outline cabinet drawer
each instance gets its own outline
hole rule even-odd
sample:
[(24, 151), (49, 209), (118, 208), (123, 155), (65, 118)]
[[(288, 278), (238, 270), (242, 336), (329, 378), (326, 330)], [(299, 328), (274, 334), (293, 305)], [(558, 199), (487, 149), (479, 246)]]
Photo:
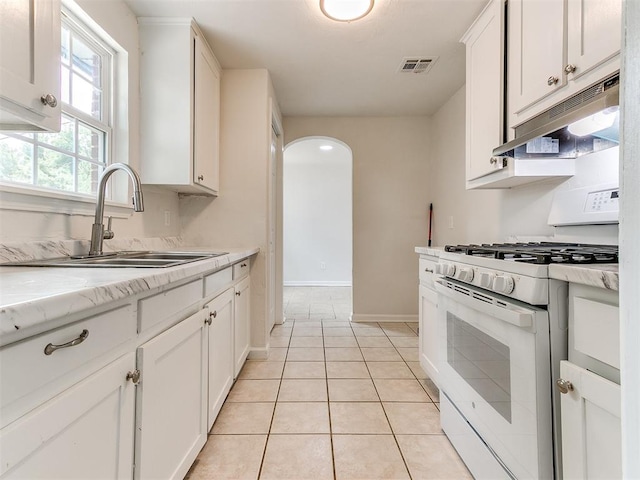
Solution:
[[(3, 409), (42, 387), (83, 366), (136, 336), (136, 323), (132, 306), (128, 305), (25, 340), (0, 349), (0, 369), (2, 380), (2, 389), (0, 389), (0, 404)], [(64, 348), (49, 347), (54, 350), (47, 355), (44, 350), (48, 345), (59, 346), (80, 338), (83, 331), (87, 332), (86, 338), (75, 345)]]
[(591, 357), (615, 368), (620, 369), (619, 320), (619, 306), (580, 297), (573, 297), (573, 319), (572, 332), (575, 349)]
[(204, 277), (204, 289), (205, 297), (214, 294), (223, 290), (232, 280), (232, 268), (226, 268), (226, 269), (219, 271)]
[(138, 331), (141, 332), (168, 319), (189, 307), (202, 299), (202, 281), (198, 280), (187, 284), (144, 299), (140, 300), (138, 306), (138, 320), (139, 322)]
[(420, 283), (429, 288), (433, 288), (435, 268), (438, 262), (436, 257), (429, 258), (421, 257), (419, 260), (419, 275)]
[(233, 265), (233, 280), (237, 280), (242, 278), (246, 276), (249, 272), (250, 266), (250, 261), (248, 257), (237, 264)]

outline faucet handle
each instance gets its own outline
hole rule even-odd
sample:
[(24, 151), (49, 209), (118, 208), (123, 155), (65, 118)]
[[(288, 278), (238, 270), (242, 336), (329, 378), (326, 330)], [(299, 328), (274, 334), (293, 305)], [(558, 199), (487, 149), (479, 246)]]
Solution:
[(112, 223), (112, 217), (108, 216), (107, 226), (103, 233), (103, 239), (110, 239), (114, 238), (115, 234), (114, 233), (111, 229)]

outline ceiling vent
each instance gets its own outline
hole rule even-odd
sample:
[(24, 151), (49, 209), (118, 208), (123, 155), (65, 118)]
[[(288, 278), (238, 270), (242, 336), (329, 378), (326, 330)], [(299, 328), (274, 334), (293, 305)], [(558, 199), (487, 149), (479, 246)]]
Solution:
[(405, 57), (402, 62), (400, 66), (398, 71), (402, 73), (425, 74), (429, 72), (438, 57)]

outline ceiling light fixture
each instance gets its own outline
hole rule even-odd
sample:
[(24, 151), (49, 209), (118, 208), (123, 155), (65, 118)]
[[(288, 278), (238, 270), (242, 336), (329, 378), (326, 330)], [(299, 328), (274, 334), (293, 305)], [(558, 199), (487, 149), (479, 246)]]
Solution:
[(329, 151), (333, 149), (333, 146), (329, 145), (321, 145), (319, 148), (324, 151)]
[(343, 22), (350, 22), (362, 18), (368, 14), (373, 8), (374, 0), (320, 0), (320, 7), (323, 13), (330, 19)]

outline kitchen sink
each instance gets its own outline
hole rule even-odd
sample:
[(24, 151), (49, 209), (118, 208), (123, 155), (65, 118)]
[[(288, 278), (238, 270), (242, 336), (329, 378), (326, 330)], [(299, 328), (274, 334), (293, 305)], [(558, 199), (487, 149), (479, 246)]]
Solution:
[(134, 268), (162, 268), (175, 266), (228, 254), (225, 252), (173, 252), (151, 251), (124, 251), (122, 252), (108, 253), (97, 256), (73, 256), (31, 261), (1, 264), (4, 266), (52, 267), (77, 267), (88, 268), (95, 267), (110, 268), (114, 267), (119, 268), (125, 267)]

